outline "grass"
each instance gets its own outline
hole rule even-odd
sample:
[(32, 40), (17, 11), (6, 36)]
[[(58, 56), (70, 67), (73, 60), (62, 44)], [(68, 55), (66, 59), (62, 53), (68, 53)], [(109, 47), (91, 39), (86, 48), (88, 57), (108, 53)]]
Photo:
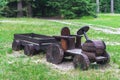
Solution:
[[(37, 60), (39, 57), (39, 55), (33, 57), (29, 57), (24, 55), (20, 57), (13, 57), (7, 56), (13, 53), (11, 46), (13, 39), (13, 35), (16, 33), (32, 33), (30, 32), (41, 34), (50, 35), (48, 36), (56, 35), (60, 35), (60, 31), (62, 27), (66, 26), (70, 26), (71, 32), (72, 34), (76, 34), (76, 31), (81, 27), (86, 24), (91, 24), (95, 26), (96, 27), (108, 28), (110, 27), (115, 28), (119, 28), (120, 26), (120, 18), (119, 20), (120, 15), (119, 15), (102, 14), (98, 15), (98, 18), (84, 17), (80, 19), (68, 20), (61, 20), (67, 22), (71, 22), (74, 24), (79, 24), (79, 26), (72, 25), (66, 24), (62, 24), (60, 23), (47, 20), (40, 19), (34, 18), (0, 18), (0, 79), (3, 80), (119, 80), (120, 76), (119, 77), (120, 71), (120, 49), (119, 45), (113, 45), (107, 44), (107, 50), (110, 54), (111, 55), (111, 59), (110, 66), (104, 66), (103, 70), (102, 68), (98, 66), (93, 67), (95, 68), (91, 68), (87, 71), (82, 71), (78, 69), (65, 72), (55, 69), (54, 69), (47, 65), (43, 63), (34, 63), (33, 60)], [(114, 42), (118, 42), (119, 44), (120, 39), (119, 34), (112, 34), (104, 33), (101, 31), (96, 31), (92, 29), (91, 28), (87, 34), (89, 35), (90, 39), (101, 39), (105, 41), (106, 42), (110, 42), (110, 43)], [(23, 54), (23, 51), (21, 51), (21, 54)], [(86, 40), (84, 39), (84, 37), (82, 41)]]
[[(71, 20), (69, 21), (79, 23), (84, 24), (82, 23), (87, 24), (91, 24), (96, 26), (100, 26), (105, 28), (107, 26), (115, 28), (119, 28), (120, 26), (120, 22), (119, 24), (120, 20), (120, 18), (119, 20), (120, 15), (112, 14), (102, 14), (98, 15), (98, 18), (86, 17), (82, 17), (81, 19), (77, 19)], [(67, 21), (68, 21), (68, 20), (67, 19)]]

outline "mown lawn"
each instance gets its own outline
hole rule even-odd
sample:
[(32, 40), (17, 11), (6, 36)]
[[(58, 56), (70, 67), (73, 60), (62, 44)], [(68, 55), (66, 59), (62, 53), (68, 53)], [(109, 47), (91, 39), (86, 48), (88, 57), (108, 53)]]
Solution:
[[(63, 71), (62, 71), (55, 69), (52, 68), (43, 63), (34, 63), (33, 60), (35, 60), (39, 58), (39, 54), (33, 57), (24, 56), (23, 51), (21, 51), (22, 56), (18, 57), (10, 57), (9, 55), (13, 53), (15, 51), (12, 51), (11, 46), (13, 38), (13, 35), (16, 33), (35, 33), (48, 35), (52, 36), (53, 35), (60, 35), (60, 31), (62, 27), (67, 26), (69, 26), (72, 34), (76, 34), (76, 31), (81, 27), (84, 25), (91, 24), (96, 27), (104, 29), (105, 28), (109, 29), (109, 27), (112, 28), (119, 29), (120, 27), (120, 15), (102, 14), (97, 16), (99, 17), (98, 18), (84, 17), (80, 19), (68, 20), (62, 20), (60, 21), (76, 24), (80, 26), (78, 26), (70, 24), (66, 24), (53, 21), (40, 19), (34, 18), (0, 18), (0, 80), (119, 80), (120, 78), (120, 43), (120, 34), (111, 34), (107, 33), (97, 30), (97, 31), (91, 28), (87, 34), (89, 35), (90, 39), (100, 39), (104, 40), (107, 44), (107, 51), (110, 53), (111, 57), (111, 61), (109, 65), (102, 68), (101, 68), (97, 65), (96, 67), (92, 68), (92, 67), (87, 71), (82, 71), (78, 69), (77, 70)], [(119, 44), (114, 44), (114, 42), (117, 43)], [(84, 39), (81, 40), (84, 42)]]

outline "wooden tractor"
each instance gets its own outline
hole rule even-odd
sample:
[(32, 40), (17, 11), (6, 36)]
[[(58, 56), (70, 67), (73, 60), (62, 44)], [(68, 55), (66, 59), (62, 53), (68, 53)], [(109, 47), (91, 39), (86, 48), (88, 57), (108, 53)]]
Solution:
[(82, 53), (86, 55), (87, 55), (88, 58), (90, 62), (95, 62), (99, 64), (105, 64), (110, 62), (110, 57), (106, 50), (106, 46), (104, 42), (105, 41), (97, 40), (91, 40), (87, 37), (86, 33), (89, 29), (89, 27), (87, 26), (86, 26), (82, 27), (82, 28), (78, 30), (77, 34), (80, 35), (84, 35), (85, 39), (86, 39), (85, 43), (82, 44)]
[[(14, 40), (12, 44), (12, 49), (16, 51), (23, 49), (24, 49), (24, 53), (27, 55), (33, 55), (39, 53), (41, 51), (45, 51), (46, 53), (46, 60), (54, 64), (58, 64), (66, 60), (73, 60), (73, 63), (75, 67), (79, 67), (83, 70), (87, 70), (91, 62), (96, 62), (100, 64), (105, 64), (109, 62), (110, 60), (109, 54), (106, 51), (106, 46), (104, 42), (103, 41), (99, 41), (89, 40), (86, 34), (86, 33), (89, 29), (89, 27), (87, 26), (84, 27), (80, 28), (77, 33), (77, 35), (71, 35), (70, 32), (69, 28), (67, 27), (62, 28), (60, 36), (49, 36), (36, 34), (32, 33), (24, 34), (15, 34), (14, 36)], [(86, 39), (86, 42), (81, 45), (81, 40), (83, 33)], [(68, 58), (69, 57), (71, 58)]]

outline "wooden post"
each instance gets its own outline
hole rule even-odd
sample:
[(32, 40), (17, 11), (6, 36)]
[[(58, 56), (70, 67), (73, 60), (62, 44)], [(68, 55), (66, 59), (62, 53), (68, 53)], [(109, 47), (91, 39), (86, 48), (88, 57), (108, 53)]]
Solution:
[(111, 0), (111, 13), (114, 13), (114, 0)]

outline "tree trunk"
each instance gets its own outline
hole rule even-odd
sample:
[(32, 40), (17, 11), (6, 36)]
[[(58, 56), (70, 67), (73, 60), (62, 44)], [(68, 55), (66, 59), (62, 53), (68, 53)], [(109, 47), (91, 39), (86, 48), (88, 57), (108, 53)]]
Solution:
[(23, 13), (22, 6), (22, 0), (19, 0), (17, 4), (17, 8), (18, 12), (17, 13), (17, 17), (23, 17)]
[(114, 0), (111, 0), (111, 13), (114, 13)]
[(96, 0), (97, 8), (97, 13), (101, 12), (100, 11), (99, 4), (99, 0)]
[(32, 17), (33, 13), (32, 15), (32, 10), (31, 3), (28, 2), (27, 7), (27, 15), (28, 17)]

